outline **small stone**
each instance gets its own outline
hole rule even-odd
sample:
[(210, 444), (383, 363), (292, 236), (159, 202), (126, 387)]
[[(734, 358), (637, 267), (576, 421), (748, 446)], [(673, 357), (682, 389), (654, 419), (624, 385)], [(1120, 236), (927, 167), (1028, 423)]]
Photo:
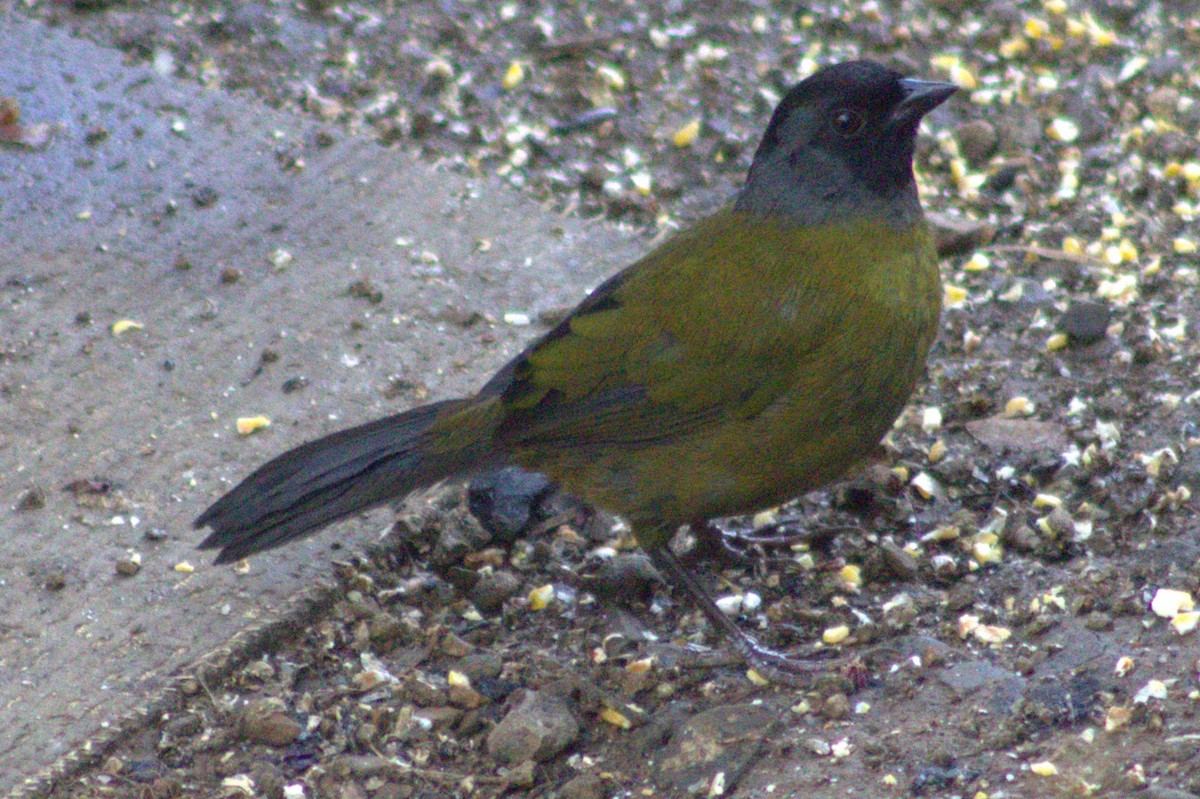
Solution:
[(1060, 424), (1027, 419), (1011, 419), (998, 416), (972, 420), (964, 424), (965, 429), (978, 441), (993, 451), (1001, 453), (1017, 453), (1037, 457), (1058, 458), (1069, 446), (1069, 439), (1064, 428)]
[(445, 704), (446, 696), (440, 688), (423, 679), (413, 678), (405, 682), (405, 693), (412, 702), (419, 707), (433, 707)]
[(1152, 115), (1162, 120), (1172, 120), (1175, 116), (1179, 106), (1180, 92), (1173, 87), (1161, 86), (1150, 93), (1146, 98), (1146, 106)]
[(1028, 553), (1036, 551), (1039, 547), (1040, 540), (1036, 532), (1029, 526), (1024, 524), (1013, 526), (1007, 526), (1002, 534), (1003, 544), (1019, 551)]
[(956, 578), (959, 574), (960, 570), (960, 566), (954, 557), (946, 553), (936, 553), (930, 560), (934, 575), (940, 580), (951, 580)]
[(208, 208), (216, 204), (219, 200), (219, 195), (217, 191), (211, 187), (207, 186), (196, 188), (192, 195), (192, 200), (196, 207), (201, 209)]
[(17, 511), (29, 511), (41, 509), (46, 505), (46, 496), (44, 490), (37, 486), (35, 486), (26, 490), (19, 496), (16, 507)]
[(465, 655), (454, 667), (464, 674), (474, 683), (484, 680), (493, 680), (501, 674), (504, 664), (503, 658), (499, 653), (483, 650), (478, 650)]
[(504, 763), (515, 764), (530, 760), (544, 762), (554, 757), (575, 741), (580, 731), (578, 723), (563, 699), (553, 694), (541, 691), (527, 691), (516, 705), (489, 734), (486, 741), (488, 751), (493, 757)]
[(486, 567), (495, 570), (502, 569), (508, 560), (508, 553), (504, 548), (492, 546), (477, 552), (468, 553), (463, 560), (463, 565), (469, 570), (480, 571)]
[(419, 630), (413, 623), (405, 621), (386, 611), (380, 611), (372, 616), (368, 624), (369, 637), (373, 645), (381, 651), (388, 651), (399, 643), (408, 643), (412, 641)]
[(939, 256), (944, 257), (968, 253), (988, 244), (996, 234), (993, 226), (985, 222), (937, 213), (930, 213), (926, 215), (934, 233), (936, 246)]
[(473, 517), (455, 517), (452, 522), (444, 525), (441, 530), (430, 556), (430, 562), (435, 568), (442, 569), (459, 564), (466, 554), (485, 548), (491, 539), (490, 534), (481, 527)]
[(141, 565), (141, 561), (140, 556), (131, 556), (117, 560), (115, 565), (115, 569), (118, 575), (126, 577), (131, 577), (135, 575), (140, 571)]
[(659, 786), (665, 796), (692, 796), (692, 786), (700, 786), (700, 795), (715, 795), (712, 790), (720, 774), (726, 785), (733, 785), (752, 763), (758, 762), (782, 728), (780, 713), (764, 705), (740, 703), (714, 707), (675, 723), (666, 747), (655, 744), (653, 754), (647, 753), (654, 760)]
[(415, 713), (414, 717), (418, 716), (429, 721), (433, 730), (444, 730), (450, 728), (459, 722), (463, 715), (463, 711), (457, 708), (446, 706), (423, 708)]
[(826, 698), (822, 704), (819, 712), (822, 717), (829, 720), (838, 720), (843, 719), (849, 716), (850, 710), (849, 702), (847, 696), (841, 693), (835, 693)]
[(347, 296), (366, 300), (371, 304), (380, 304), (383, 300), (383, 292), (373, 283), (366, 278), (357, 280), (350, 284), (347, 290)]
[(1104, 338), (1111, 320), (1111, 312), (1107, 304), (1087, 301), (1072, 301), (1060, 320), (1058, 328), (1067, 335), (1073, 343), (1085, 345), (1094, 343)]
[(1066, 508), (1060, 506), (1052, 510), (1049, 514), (1038, 521), (1036, 527), (1041, 531), (1043, 541), (1061, 543), (1068, 542), (1074, 537), (1075, 529), (1074, 522)]
[(881, 608), (888, 624), (896, 628), (903, 628), (918, 619), (919, 613), (915, 603), (907, 593), (902, 593), (884, 603)]
[(529, 788), (536, 784), (536, 764), (531, 760), (527, 760), (520, 763), (508, 771), (506, 775), (509, 782), (513, 785), (524, 788)]
[(972, 165), (978, 167), (985, 163), (995, 152), (999, 141), (999, 137), (995, 127), (988, 121), (981, 119), (977, 119), (960, 126), (955, 133), (962, 154)]
[(463, 308), (456, 305), (447, 305), (434, 316), (439, 321), (445, 321), (465, 329), (472, 327), (485, 319), (484, 315), (479, 310)]
[(440, 642), (440, 648), (443, 653), (452, 658), (460, 658), (470, 653), (474, 648), (472, 644), (452, 632), (448, 631), (443, 636)]
[(960, 611), (969, 608), (975, 604), (976, 598), (976, 592), (973, 586), (965, 582), (959, 582), (952, 587), (949, 592), (946, 600), (948, 608), (953, 611)]
[(498, 612), (502, 607), (505, 601), (518, 593), (522, 586), (521, 580), (513, 573), (505, 570), (498, 570), (482, 574), (470, 591), (470, 598), (480, 612), (486, 614)]
[(826, 740), (820, 738), (812, 737), (805, 740), (804, 745), (811, 753), (820, 757), (826, 757), (831, 754), (832, 748)]
[(447, 692), (451, 704), (456, 707), (466, 709), (472, 709), (480, 707), (488, 702), (488, 699), (473, 688), (468, 685), (450, 685)]
[(584, 773), (575, 777), (563, 785), (559, 790), (559, 794), (562, 799), (605, 799), (606, 793), (606, 782), (596, 774)]
[(195, 713), (189, 713), (171, 719), (162, 726), (162, 731), (167, 740), (173, 739), (177, 741), (188, 738), (200, 732), (203, 728), (203, 719)]
[(649, 601), (661, 578), (648, 557), (641, 553), (619, 553), (603, 563), (587, 586), (588, 590), (606, 602), (624, 603)]
[(295, 741), (300, 735), (303, 729), (297, 721), (282, 711), (261, 703), (249, 707), (241, 719), (239, 730), (241, 737), (248, 741), (274, 747), (284, 747)]
[[(279, 767), (271, 763), (258, 762), (251, 768), (250, 775), (254, 782), (256, 789), (256, 796), (266, 799), (277, 799), (284, 796), (285, 777)], [(153, 797), (181, 796), (183, 793), (150, 793)], [(379, 799), (377, 793), (374, 799)]]
[(889, 541), (883, 541), (880, 546), (882, 563), (894, 578), (901, 582), (909, 582), (915, 580), (918, 574), (918, 565), (915, 558), (902, 548)]
[(472, 514), (486, 530), (503, 543), (509, 543), (528, 531), (538, 520), (537, 510), (554, 488), (548, 479), (539, 473), (526, 471), (516, 467), (507, 467), (478, 476), (468, 484), (468, 506)]

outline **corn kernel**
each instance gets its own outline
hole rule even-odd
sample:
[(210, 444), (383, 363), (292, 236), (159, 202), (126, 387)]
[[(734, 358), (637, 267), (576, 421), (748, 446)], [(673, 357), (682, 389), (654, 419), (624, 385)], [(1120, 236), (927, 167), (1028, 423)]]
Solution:
[(607, 723), (620, 729), (626, 730), (631, 729), (633, 725), (629, 718), (616, 709), (605, 707), (600, 712), (600, 718)]
[(1067, 143), (1074, 141), (1078, 138), (1080, 132), (1077, 124), (1071, 120), (1065, 117), (1057, 117), (1051, 123), (1046, 132), (1049, 137), (1057, 141)]
[(947, 284), (944, 287), (944, 298), (943, 303), (945, 307), (950, 308), (961, 306), (966, 300), (968, 295), (966, 289), (958, 286)]
[(1025, 21), (1024, 30), (1025, 34), (1028, 38), (1037, 40), (1043, 38), (1049, 34), (1050, 30), (1049, 24), (1043, 20), (1031, 17)]
[(1055, 352), (1063, 349), (1069, 344), (1069, 337), (1065, 334), (1060, 332), (1051, 335), (1047, 339), (1045, 345), (1046, 350), (1050, 352)]
[(699, 118), (695, 118), (676, 131), (672, 137), (672, 142), (675, 147), (682, 148), (690, 146), (698, 137), (701, 127), (701, 122)]
[(262, 415), (251, 417), (241, 417), (236, 420), (235, 427), (238, 434), (243, 436), (247, 436), (259, 430), (270, 426), (271, 422), (269, 418)]
[(1029, 51), (1029, 46), (1026, 40), (1022, 38), (1012, 38), (1001, 43), (999, 47), (999, 52), (1002, 58), (1008, 59), (1012, 59)]
[(132, 320), (124, 319), (114, 323), (111, 328), (111, 332), (114, 337), (118, 337), (131, 330), (140, 330), (144, 328), (143, 324)]
[(979, 272), (986, 271), (990, 266), (990, 259), (985, 255), (981, 253), (975, 253), (963, 266), (964, 270), (970, 272)]
[(525, 70), (523, 65), (520, 61), (514, 60), (509, 65), (501, 81), (502, 88), (506, 90), (510, 90), (521, 84), (525, 77)]
[(613, 66), (607, 65), (603, 65), (597, 68), (596, 73), (611, 90), (616, 91), (623, 91), (626, 87), (626, 80), (622, 72)]
[(822, 638), (825, 643), (829, 645), (836, 645), (846, 640), (850, 634), (850, 630), (848, 626), (844, 625), (839, 626), (827, 629), (823, 632)]

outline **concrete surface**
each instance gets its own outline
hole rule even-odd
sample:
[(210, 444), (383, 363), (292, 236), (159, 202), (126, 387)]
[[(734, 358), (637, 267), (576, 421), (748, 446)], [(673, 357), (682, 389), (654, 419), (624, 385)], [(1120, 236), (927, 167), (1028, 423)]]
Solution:
[[(316, 435), (407, 406), (472, 390), (540, 328), (505, 325), (506, 311), (531, 314), (578, 300), (589, 286), (642, 251), (644, 245), (611, 229), (555, 217), (495, 183), (433, 171), (404, 152), (348, 137), (322, 148), (310, 119), (284, 115), (225, 94), (170, 80), (54, 29), (0, 17), (0, 94), (20, 101), (25, 121), (61, 123), (55, 143), (42, 152), (0, 149), (0, 661), (0, 795), (116, 717), (155, 695), (180, 669), (246, 625), (262, 619), (326, 570), (334, 540), (359, 541), (385, 528), (385, 516), (350, 523), (293, 547), (256, 558), (248, 575), (210, 566), (190, 522), (223, 489), (273, 454)], [(234, 433), (235, 418), (258, 414), (272, 418), (271, 428), (244, 439)], [(382, 303), (346, 295), (350, 284), (365, 277), (383, 293)], [(112, 484), (109, 493), (77, 495), (63, 488), (82, 479)], [(143, 568), (133, 577), (118, 576), (114, 565), (131, 551), (141, 554)], [(36, 487), (44, 493), (44, 506), (18, 510), (23, 492)], [(110, 326), (125, 318), (145, 326), (116, 337)], [(285, 394), (284, 380), (305, 377), (306, 389)], [(293, 256), (281, 269), (268, 260), (276, 249)], [(462, 325), (474, 311), (496, 321)], [(240, 281), (221, 282), (225, 268), (240, 270)], [(196, 566), (190, 575), (173, 569), (183, 560)], [(280, 357), (262, 364), (264, 349)], [(286, 168), (298, 155), (304, 168)]]

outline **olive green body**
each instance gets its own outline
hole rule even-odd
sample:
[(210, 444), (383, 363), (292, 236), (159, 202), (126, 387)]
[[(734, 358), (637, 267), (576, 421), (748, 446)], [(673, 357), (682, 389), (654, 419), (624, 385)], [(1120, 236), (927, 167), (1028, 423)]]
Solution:
[(596, 309), (586, 306), (524, 354), (474, 400), (438, 419), (446, 440), (488, 451), (482, 460), (509, 459), (540, 472), (590, 502), (627, 517), (644, 546), (685, 523), (762, 509), (837, 479), (870, 454), (904, 406), (922, 372), (940, 315), (941, 290), (933, 242), (923, 219), (903, 231), (870, 221), (811, 228), (728, 210), (707, 219), (621, 273)]

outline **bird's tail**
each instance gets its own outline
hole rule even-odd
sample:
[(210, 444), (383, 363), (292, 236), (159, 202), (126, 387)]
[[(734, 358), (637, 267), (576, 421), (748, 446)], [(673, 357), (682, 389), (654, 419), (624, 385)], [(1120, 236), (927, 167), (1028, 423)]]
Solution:
[(486, 401), (450, 400), (421, 407), (326, 436), (290, 450), (263, 465), (196, 518), (195, 527), (209, 526), (212, 531), (199, 545), (204, 549), (221, 549), (215, 563), (227, 563), (313, 533), (334, 522), (447, 478), (487, 466), (494, 456), (491, 445), (494, 411)]

